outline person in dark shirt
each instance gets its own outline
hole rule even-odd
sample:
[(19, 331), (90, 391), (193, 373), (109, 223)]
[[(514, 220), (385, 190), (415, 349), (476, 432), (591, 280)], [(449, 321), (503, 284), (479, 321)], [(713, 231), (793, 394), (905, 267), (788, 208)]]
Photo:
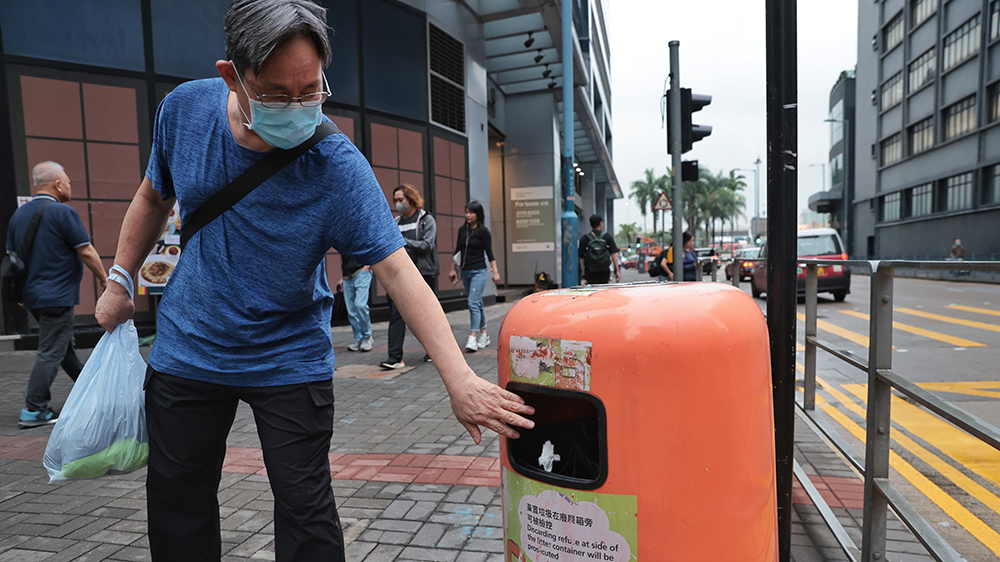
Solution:
[[(686, 231), (682, 233), (683, 253), (683, 281), (697, 281), (697, 270), (698, 262), (697, 255), (693, 248), (694, 244), (693, 235)], [(668, 276), (670, 280), (674, 280), (672, 269), (673, 265), (673, 249), (672, 246), (667, 258), (668, 272)]]
[[(618, 260), (618, 254), (619, 250), (615, 244), (613, 235), (603, 232), (603, 217), (595, 214), (588, 219), (593, 230), (581, 237), (579, 245), (579, 256), (581, 267), (584, 273), (584, 278), (588, 285), (610, 283), (611, 269), (613, 265), (616, 282), (620, 282), (621, 277)], [(601, 240), (605, 249), (600, 250)], [(591, 242), (598, 242), (592, 245)]]
[[(395, 189), (393, 193), (395, 207), (400, 214), (396, 220), (405, 243), (405, 250), (432, 291), (436, 293), (439, 265), (436, 242), (436, 222), (433, 216), (423, 209), (424, 200), (414, 186), (407, 184), (402, 184)], [(383, 369), (391, 370), (405, 368), (403, 360), (403, 346), (405, 338), (406, 325), (394, 301), (389, 297), (390, 320), (388, 334), (388, 359), (380, 364)], [(422, 361), (429, 362), (431, 357), (426, 353)]]
[(72, 197), (71, 183), (63, 167), (55, 162), (42, 162), (34, 167), (32, 174), (35, 196), (13, 214), (8, 228), (6, 248), (8, 252), (18, 252), (33, 217), (40, 208), (45, 207), (27, 261), (27, 276), (23, 294), (15, 297), (39, 323), (39, 338), (37, 358), (30, 376), (23, 409), (19, 421), (19, 427), (28, 428), (57, 422), (58, 413), (49, 407), (50, 388), (61, 366), (74, 382), (84, 366), (75, 354), (74, 329), (74, 306), (80, 303), (79, 293), (84, 263), (93, 272), (102, 290), (106, 287), (106, 271), (76, 210), (66, 204)]
[(482, 204), (472, 199), (466, 206), (465, 213), (466, 223), (459, 228), (455, 252), (457, 260), (453, 260), (449, 278), (454, 283), (458, 276), (456, 265), (460, 267), (462, 282), (468, 293), (468, 303), (470, 314), (471, 333), (464, 348), (468, 351), (474, 351), (487, 347), (491, 343), (487, 329), (483, 300), (487, 277), (487, 261), (492, 271), (492, 279), (495, 285), (500, 283), (500, 278), (492, 248), (491, 234), (484, 224), (484, 210)]
[(342, 255), (342, 283), (348, 316), (355, 340), (354, 344), (348, 345), (348, 351), (358, 351), (367, 352), (371, 351), (373, 344), (371, 329), (370, 312), (368, 303), (370, 286), (372, 278), (370, 267), (359, 264), (349, 255)]

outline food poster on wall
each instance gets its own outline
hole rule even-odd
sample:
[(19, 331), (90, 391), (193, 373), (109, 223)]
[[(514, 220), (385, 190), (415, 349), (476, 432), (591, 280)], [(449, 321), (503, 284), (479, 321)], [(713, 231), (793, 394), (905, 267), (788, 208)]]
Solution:
[(587, 341), (567, 340), (529, 336), (511, 336), (509, 342), (509, 359), (510, 371), (509, 376), (511, 381), (570, 390), (590, 391), (591, 383), (591, 367), (592, 343)]
[(168, 217), (166, 226), (163, 233), (151, 252), (146, 258), (139, 270), (138, 276), (138, 295), (161, 294), (173, 271), (181, 254), (180, 241), (181, 217), (179, 206), (176, 201)]
[(504, 467), (502, 475), (503, 480), (505, 519), (504, 562), (627, 562), (637, 560), (638, 532), (637, 496), (592, 493), (588, 491), (559, 488), (524, 477)]

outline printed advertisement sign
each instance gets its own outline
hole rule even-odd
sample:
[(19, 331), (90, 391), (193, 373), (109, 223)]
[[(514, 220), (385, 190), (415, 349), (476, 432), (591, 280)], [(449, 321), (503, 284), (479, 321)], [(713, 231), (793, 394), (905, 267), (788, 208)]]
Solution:
[(600, 494), (581, 490), (564, 489), (541, 483), (522, 476), (504, 467), (502, 475), (503, 479), (505, 519), (505, 562), (627, 562), (637, 560), (638, 536), (637, 495)]
[(587, 341), (565, 340), (541, 337), (521, 336), (511, 336), (509, 342), (510, 380), (542, 386), (564, 389), (589, 391), (591, 386), (591, 365), (592, 343)]
[(181, 218), (179, 206), (176, 202), (170, 213), (164, 232), (150, 254), (146, 258), (139, 270), (137, 277), (137, 295), (162, 294), (180, 256), (180, 236)]
[(526, 252), (553, 251), (555, 247), (555, 217), (553, 207), (553, 186), (543, 186), (541, 187), (531, 187), (511, 188), (509, 192), (513, 211), (512, 252)]

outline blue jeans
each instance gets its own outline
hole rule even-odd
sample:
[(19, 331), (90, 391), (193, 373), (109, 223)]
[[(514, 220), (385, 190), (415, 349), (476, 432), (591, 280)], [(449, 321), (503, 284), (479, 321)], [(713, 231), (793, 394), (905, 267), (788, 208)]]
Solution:
[(372, 276), (371, 271), (359, 270), (351, 279), (343, 278), (343, 288), (346, 306), (355, 341), (372, 337), (369, 306), (368, 304), (369, 292)]
[(470, 322), (472, 331), (481, 331), (486, 329), (486, 322), (483, 301), (483, 296), (487, 279), (487, 269), (480, 269), (476, 270), (463, 270), (461, 273), (463, 284), (468, 292), (468, 306), (470, 313)]

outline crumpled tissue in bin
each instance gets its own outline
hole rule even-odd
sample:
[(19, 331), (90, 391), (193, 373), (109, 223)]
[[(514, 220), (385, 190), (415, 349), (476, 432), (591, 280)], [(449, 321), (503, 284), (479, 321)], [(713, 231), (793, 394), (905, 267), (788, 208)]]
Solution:
[(554, 454), (554, 446), (551, 441), (546, 440), (544, 443), (542, 449), (542, 453), (538, 460), (539, 465), (547, 472), (551, 473), (553, 468), (553, 463), (561, 460), (561, 456), (557, 454)]

